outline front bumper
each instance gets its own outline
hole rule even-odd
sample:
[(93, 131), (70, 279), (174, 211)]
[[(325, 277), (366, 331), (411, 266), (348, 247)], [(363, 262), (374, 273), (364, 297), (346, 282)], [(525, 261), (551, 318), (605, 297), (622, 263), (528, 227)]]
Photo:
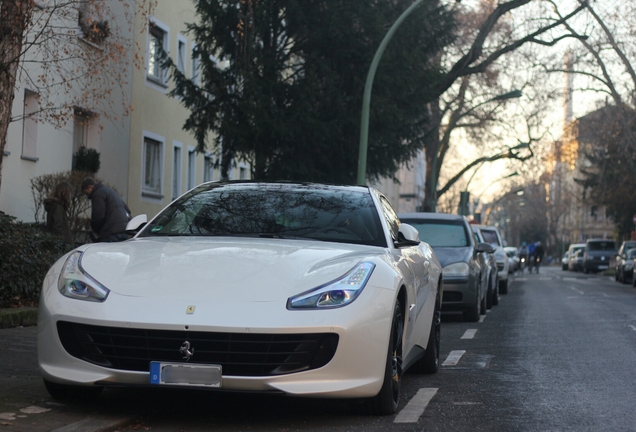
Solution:
[[(150, 384), (150, 363), (147, 370), (126, 370), (103, 366), (77, 357), (77, 352), (69, 353), (60, 339), (57, 322), (62, 321), (74, 325), (145, 331), (165, 331), (184, 335), (188, 332), (220, 332), (236, 334), (336, 334), (338, 339), (336, 352), (328, 363), (315, 369), (269, 376), (222, 375), (222, 390), (261, 392), (280, 392), (297, 396), (352, 398), (371, 397), (378, 393), (383, 381), (393, 304), (395, 292), (387, 289), (367, 287), (362, 295), (351, 304), (343, 308), (321, 311), (289, 311), (277, 304), (257, 302), (244, 305), (240, 312), (214, 303), (198, 304), (194, 314), (186, 316), (187, 298), (175, 305), (151, 299), (119, 296), (112, 291), (106, 303), (95, 303), (65, 298), (55, 289), (44, 290), (41, 298), (38, 321), (38, 356), (40, 372), (45, 379), (62, 384), (79, 385), (141, 386)], [(173, 349), (176, 354), (183, 343), (178, 337)], [(195, 347), (193, 362), (198, 354)]]
[(444, 278), (444, 286), (442, 306), (442, 311), (460, 311), (475, 305), (477, 301), (478, 292), (474, 283), (470, 283), (470, 279), (466, 278), (458, 279)]

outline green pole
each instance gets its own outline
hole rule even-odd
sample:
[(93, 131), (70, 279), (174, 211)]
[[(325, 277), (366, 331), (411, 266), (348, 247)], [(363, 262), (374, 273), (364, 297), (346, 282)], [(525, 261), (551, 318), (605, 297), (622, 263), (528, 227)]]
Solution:
[(371, 93), (374, 77), (380, 60), (384, 52), (386, 47), (397, 29), (408, 16), (424, 1), (422, 0), (416, 0), (409, 8), (405, 10), (388, 31), (375, 54), (367, 76), (363, 98), (361, 124), (358, 165), (357, 184), (362, 185), (366, 185), (366, 172), (368, 141), (369, 117)]

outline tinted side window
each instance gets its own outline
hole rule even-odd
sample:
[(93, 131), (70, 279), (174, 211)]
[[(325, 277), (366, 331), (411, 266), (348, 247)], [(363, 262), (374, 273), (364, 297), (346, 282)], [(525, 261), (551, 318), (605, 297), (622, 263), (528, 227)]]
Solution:
[(394, 240), (397, 240), (398, 236), (400, 222), (398, 217), (395, 211), (390, 203), (384, 196), (381, 195), (379, 196), (383, 214), (385, 218), (390, 230), (391, 236)]

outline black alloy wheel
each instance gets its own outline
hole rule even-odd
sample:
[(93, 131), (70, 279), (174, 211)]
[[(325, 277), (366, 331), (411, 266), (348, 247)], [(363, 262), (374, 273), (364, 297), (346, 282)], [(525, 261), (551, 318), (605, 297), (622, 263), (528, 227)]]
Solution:
[(390, 415), (396, 413), (399, 402), (401, 386), (402, 372), (402, 341), (404, 326), (402, 310), (400, 301), (397, 299), (394, 311), (388, 348), (384, 379), (382, 387), (379, 393), (373, 398), (369, 400), (371, 412), (376, 415)]

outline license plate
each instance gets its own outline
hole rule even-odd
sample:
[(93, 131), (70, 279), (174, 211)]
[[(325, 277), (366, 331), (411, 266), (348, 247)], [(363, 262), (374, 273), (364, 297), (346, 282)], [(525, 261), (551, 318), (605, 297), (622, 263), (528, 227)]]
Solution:
[(607, 265), (599, 265), (598, 268), (600, 270), (607, 269), (610, 267)]
[(204, 365), (196, 364), (174, 363), (150, 362), (150, 383), (158, 385), (176, 385), (199, 386), (218, 388), (222, 387), (222, 367), (219, 365)]

